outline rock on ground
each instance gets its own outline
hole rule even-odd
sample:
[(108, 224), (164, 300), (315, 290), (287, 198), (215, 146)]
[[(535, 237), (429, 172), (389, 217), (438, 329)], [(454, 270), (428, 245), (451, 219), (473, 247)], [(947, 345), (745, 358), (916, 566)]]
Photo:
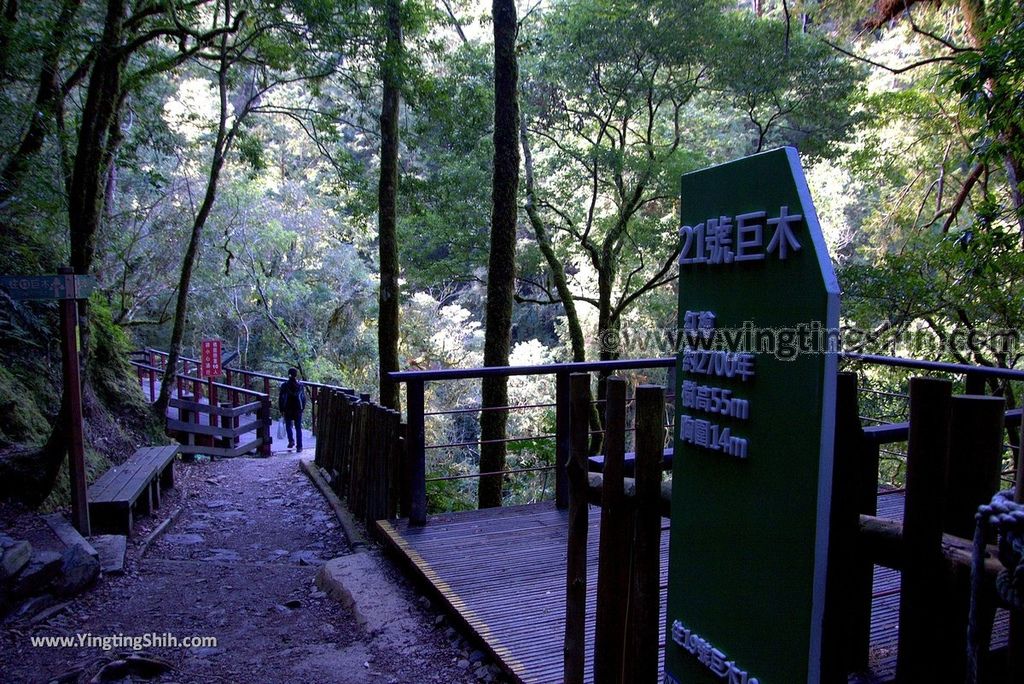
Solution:
[(14, 596), (30, 596), (44, 590), (46, 586), (60, 574), (63, 559), (62, 554), (55, 551), (43, 550), (33, 553), (30, 561), (14, 579), (9, 592)]
[(90, 554), (85, 547), (77, 544), (66, 549), (63, 554), (60, 572), (52, 586), (53, 592), (60, 596), (72, 596), (79, 593), (92, 584), (98, 577), (100, 573), (100, 563), (97, 557)]
[(0, 558), (0, 581), (5, 581), (9, 580), (19, 573), (29, 561), (32, 555), (32, 545), (26, 541), (23, 540), (10, 543), (2, 552), (2, 558)]

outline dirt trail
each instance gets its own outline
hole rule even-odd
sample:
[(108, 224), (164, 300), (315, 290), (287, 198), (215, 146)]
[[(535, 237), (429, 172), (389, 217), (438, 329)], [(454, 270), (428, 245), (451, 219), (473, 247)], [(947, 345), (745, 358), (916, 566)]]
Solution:
[[(151, 682), (293, 682), (394, 683), (491, 681), (496, 675), (468, 645), (399, 578), (389, 571), (396, 588), (415, 604), (412, 645), (387, 653), (357, 626), (351, 614), (316, 588), (313, 578), (325, 560), (349, 553), (349, 546), (328, 506), (300, 469), (296, 454), (279, 454), (267, 459), (246, 458), (191, 464), (177, 464), (178, 488), (170, 491), (156, 517), (144, 519), (130, 540), (125, 575), (104, 577), (96, 588), (73, 601), (62, 613), (32, 628), (0, 628), (0, 682), (46, 682), (79, 669), (65, 681), (87, 681), (108, 661), (133, 651), (127, 647), (104, 652), (100, 647), (37, 648), (31, 645), (32, 636), (132, 636), (172, 634), (178, 640), (194, 636), (216, 637), (216, 646), (145, 648), (142, 652), (168, 660), (175, 667)], [(148, 529), (176, 511), (178, 516), (140, 559), (140, 547)]]

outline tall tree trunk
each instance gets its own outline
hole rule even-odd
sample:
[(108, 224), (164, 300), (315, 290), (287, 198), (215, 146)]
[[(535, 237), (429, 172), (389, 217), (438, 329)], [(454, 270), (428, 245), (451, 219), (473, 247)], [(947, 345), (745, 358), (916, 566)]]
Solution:
[[(70, 183), (68, 201), (71, 265), (76, 274), (87, 274), (90, 270), (95, 250), (96, 237), (103, 211), (106, 147), (111, 124), (116, 119), (117, 109), (123, 102), (121, 84), (124, 61), (121, 46), (126, 7), (125, 0), (108, 0), (103, 33), (87, 89)], [(68, 394), (64, 387), (61, 407), (50, 435), (40, 452), (39, 465), (47, 491), (52, 488), (67, 450)], [(87, 302), (79, 304), (82, 350), (87, 350), (89, 331)], [(83, 381), (87, 374), (87, 356), (83, 354), (80, 365)]]
[[(167, 366), (162, 380), (160, 393), (152, 408), (154, 414), (162, 420), (170, 400), (170, 393), (174, 385), (177, 365), (185, 330), (190, 284), (204, 227), (214, 205), (220, 176), (228, 153), (239, 128), (249, 113), (253, 100), (249, 100), (235, 115), (233, 123), (229, 126), (228, 74), (232, 64), (228, 56), (228, 35), (222, 35), (220, 47), (220, 64), (218, 72), (219, 112), (218, 129), (204, 198), (194, 219), (189, 240), (183, 260), (179, 279), (173, 327), (168, 353)], [(227, 6), (225, 16), (230, 17), (230, 5)]]
[(383, 406), (397, 410), (399, 406), (399, 389), (397, 384), (388, 378), (388, 373), (399, 370), (398, 348), (400, 327), (399, 294), (399, 262), (396, 221), (399, 138), (398, 122), (400, 98), (400, 75), (402, 52), (401, 0), (385, 0), (387, 32), (384, 62), (382, 66), (383, 94), (380, 119), (381, 135), (380, 172), (378, 192), (379, 214), (378, 222), (380, 279), (378, 333), (380, 400)]
[[(495, 46), (494, 81), (495, 85), (494, 166), (492, 185), (492, 219), (488, 273), (484, 359), (485, 366), (507, 366), (510, 352), (512, 315), (515, 285), (515, 256), (519, 162), (518, 128), (519, 124), (517, 57), (515, 51), (517, 32), (517, 15), (514, 0), (492, 0)], [(506, 457), (505, 437), (508, 411), (486, 409), (508, 405), (507, 377), (485, 377), (482, 381), (481, 445), (480, 472), (497, 472), (504, 469)], [(501, 506), (503, 475), (480, 477), (478, 493), (479, 507)]]

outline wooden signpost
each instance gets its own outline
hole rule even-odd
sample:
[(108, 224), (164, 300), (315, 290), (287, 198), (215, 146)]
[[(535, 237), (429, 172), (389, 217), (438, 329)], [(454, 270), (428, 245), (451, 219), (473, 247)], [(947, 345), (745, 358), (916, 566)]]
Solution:
[(665, 684), (788, 684), (821, 682), (822, 632), (831, 487), (839, 291), (795, 149), (784, 148), (682, 176), (679, 326), (682, 337), (678, 362), (665, 672)]
[(61, 268), (58, 275), (26, 276), (0, 276), (0, 288), (4, 289), (12, 299), (60, 299), (60, 320), (65, 398), (68, 403), (68, 451), (72, 517), (72, 523), (83, 536), (91, 536), (85, 467), (81, 388), (79, 355), (80, 349), (80, 337), (78, 313), (78, 300), (87, 299), (95, 286), (95, 280), (89, 276), (75, 275), (71, 268)]

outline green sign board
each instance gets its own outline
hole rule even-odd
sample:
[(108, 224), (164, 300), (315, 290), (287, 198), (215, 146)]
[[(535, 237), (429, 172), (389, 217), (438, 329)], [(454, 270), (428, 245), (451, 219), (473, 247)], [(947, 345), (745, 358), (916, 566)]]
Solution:
[(12, 299), (26, 300), (33, 299), (87, 299), (95, 287), (95, 280), (92, 276), (74, 275), (38, 275), (34, 276), (0, 276), (0, 289), (5, 290)]
[(665, 665), (665, 684), (791, 684), (820, 681), (821, 650), (833, 442), (839, 290), (795, 148), (783, 148), (686, 175), (682, 177), (679, 282), (680, 351), (677, 366), (672, 509)]

